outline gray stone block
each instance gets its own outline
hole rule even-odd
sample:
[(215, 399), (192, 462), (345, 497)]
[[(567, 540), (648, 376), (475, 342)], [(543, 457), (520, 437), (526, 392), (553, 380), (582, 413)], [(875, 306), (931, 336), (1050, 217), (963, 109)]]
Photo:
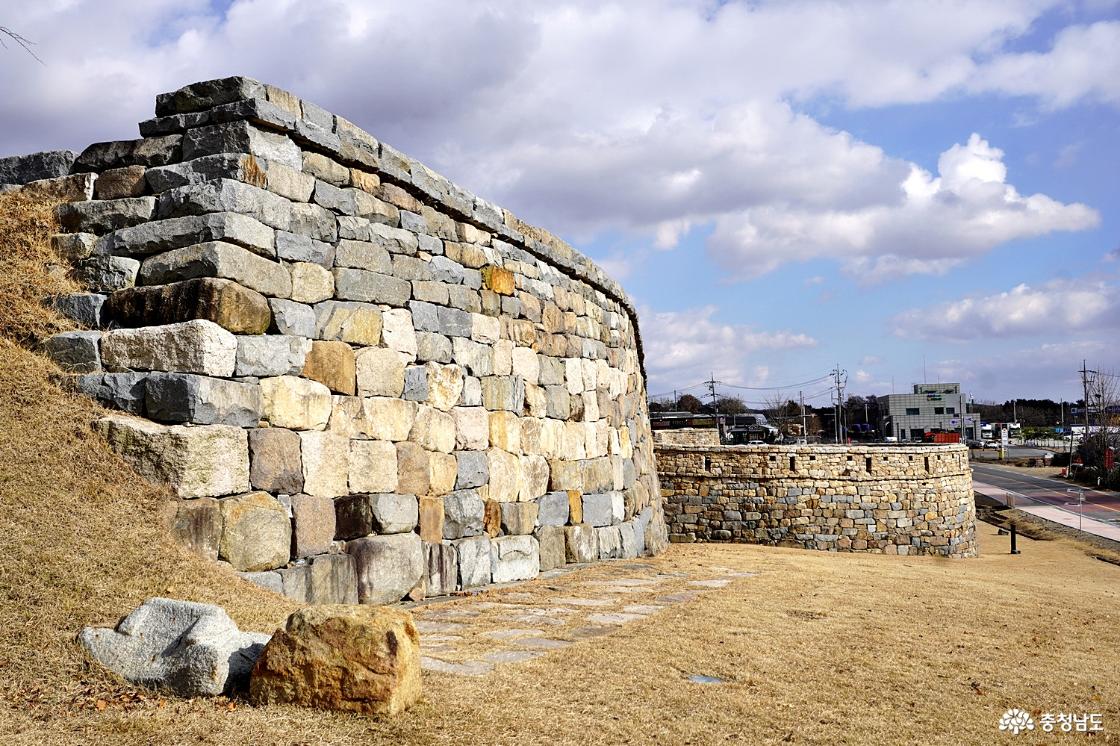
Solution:
[(334, 259), (335, 266), (349, 268), (360, 269), (387, 274), (391, 274), (392, 266), (389, 253), (382, 246), (366, 241), (343, 239), (339, 243)]
[(624, 517), (625, 506), (623, 493), (618, 492), (606, 492), (602, 493), (588, 494), (583, 495), (583, 521), (597, 527), (608, 526), (621, 523)]
[(182, 159), (182, 135), (171, 134), (163, 136), (124, 141), (112, 141), (91, 144), (76, 157), (71, 168), (72, 173), (95, 172), (135, 165), (150, 166), (162, 166)]
[(429, 393), (429, 384), (426, 366), (409, 366), (405, 369), (404, 390), (401, 398), (406, 400), (422, 402), (427, 401)]
[(201, 111), (223, 104), (246, 99), (267, 97), (264, 84), (249, 78), (237, 76), (194, 83), (172, 92), (157, 94), (155, 112), (158, 117)]
[(418, 249), (418, 240), (415, 234), (407, 230), (392, 227), (379, 223), (370, 223), (368, 227), (369, 240), (381, 246), (392, 254), (415, 255)]
[(40, 180), (64, 177), (68, 175), (75, 158), (75, 153), (71, 151), (45, 151), (24, 155), (19, 155), (0, 158), (0, 184), (16, 184), (21, 185)]
[(283, 594), (283, 582), (282, 577), (277, 571), (263, 571), (259, 572), (242, 572), (238, 574), (242, 579), (260, 587), (278, 594)]
[(58, 206), (57, 211), (60, 226), (67, 232), (102, 234), (147, 222), (151, 219), (155, 208), (155, 197), (142, 197), (62, 203)]
[(536, 522), (538, 526), (563, 526), (568, 523), (569, 513), (569, 498), (566, 491), (558, 491), (545, 494), (536, 500), (538, 510)]
[(287, 298), (292, 294), (291, 275), (283, 265), (260, 256), (234, 244), (223, 242), (209, 242), (173, 250), (143, 260), (139, 277), (141, 284), (152, 285), (203, 277), (213, 277), (233, 280), (264, 295), (279, 298)]
[(242, 246), (257, 254), (267, 257), (275, 257), (275, 230), (248, 216), (227, 212), (174, 218), (149, 222), (115, 231), (99, 238), (95, 249), (96, 253), (124, 256), (143, 256), (214, 241), (230, 243)]
[(358, 589), (358, 578), (353, 556), (346, 554), (324, 554), (314, 557), (311, 561), (308, 575), (307, 602), (314, 604), (355, 604), (359, 602)]
[(634, 558), (639, 555), (638, 544), (636, 534), (636, 527), (633, 521), (627, 521), (622, 523), (617, 527), (619, 532), (621, 550), (619, 555), (623, 558)]
[(488, 536), (479, 536), (451, 542), (456, 551), (458, 570), (458, 585), (460, 589), (465, 590), (489, 584), (492, 579), (492, 568), (490, 540)]
[(417, 332), (417, 362), (429, 362), (450, 363), (453, 358), (452, 342), (449, 338), (439, 334), (427, 332)]
[(544, 572), (561, 567), (566, 563), (566, 545), (564, 528), (556, 525), (546, 525), (540, 527), (534, 532), (534, 536), (537, 540), (539, 549), (540, 565), (540, 571)]
[(455, 489), (459, 490), (482, 487), (489, 481), (488, 457), (485, 451), (459, 451), (455, 454), (457, 458), (457, 471)]
[(146, 381), (147, 374), (138, 372), (123, 372), (119, 373), (101, 373), (79, 376), (76, 380), (77, 389), (106, 406), (134, 414), (143, 414), (144, 410)]
[(365, 604), (384, 604), (399, 601), (419, 583), (423, 575), (424, 565), (420, 537), (414, 533), (397, 534), (356, 539), (347, 543), (346, 550), (354, 559), (357, 574), (359, 602)]
[(435, 596), (450, 595), (458, 589), (458, 558), (455, 546), (450, 543), (428, 543), (423, 543), (425, 559), (425, 590), (427, 596)]
[(443, 537), (447, 539), (454, 539), (482, 535), (484, 528), (485, 504), (476, 490), (466, 489), (453, 491), (443, 497), (444, 512)]
[(64, 371), (74, 373), (92, 373), (100, 370), (101, 366), (99, 347), (101, 331), (73, 331), (54, 335), (44, 342), (44, 352)]
[(308, 599), (310, 580), (310, 564), (299, 564), (291, 567), (281, 568), (275, 571), (282, 579), (282, 592), (284, 596), (300, 604), (310, 603)]
[(299, 147), (287, 137), (282, 134), (267, 132), (243, 121), (206, 126), (188, 130), (182, 137), (182, 160), (190, 160), (203, 156), (224, 153), (248, 153), (272, 162), (280, 163), (296, 170), (302, 170), (302, 153)]
[(599, 550), (597, 529), (589, 524), (583, 523), (565, 527), (566, 553), (567, 563), (586, 563), (596, 561), (599, 557)]
[(463, 281), (465, 268), (460, 264), (444, 256), (433, 256), (430, 262), (430, 269), (432, 277), (435, 281), (453, 284), (461, 284)]
[(602, 560), (611, 559), (618, 559), (623, 557), (623, 548), (621, 532), (618, 526), (606, 526), (595, 529), (599, 549), (598, 558)]
[(491, 539), (492, 582), (498, 583), (532, 579), (540, 573), (540, 555), (537, 540), (531, 535), (497, 537)]
[(159, 195), (156, 217), (162, 219), (204, 214), (229, 212), (247, 215), (268, 226), (281, 231), (289, 230), (291, 223), (292, 203), (287, 199), (264, 189), (238, 181), (224, 178), (173, 188)]
[(280, 334), (276, 335), (238, 335), (235, 375), (239, 377), (265, 377), (285, 375), (299, 375), (303, 368), (307, 356), (311, 349), (311, 340), (304, 337)]
[(308, 237), (284, 231), (277, 231), (275, 239), (277, 257), (288, 261), (313, 263), (329, 268), (335, 260), (335, 249), (331, 244), (321, 241), (314, 240)]
[(254, 489), (263, 490), (276, 494), (294, 495), (303, 492), (304, 480), (301, 456), (301, 440), (298, 434), (290, 430), (272, 427), (251, 429), (248, 434), (250, 462), (250, 480)]
[(291, 213), (291, 224), (290, 229), (293, 233), (307, 236), (315, 240), (332, 243), (338, 240), (338, 224), (333, 213), (318, 205), (308, 203), (292, 204)]
[(412, 532), (418, 524), (419, 515), (417, 498), (410, 494), (379, 493), (364, 495), (352, 495), (339, 498), (335, 501), (336, 521), (336, 538), (345, 540), (358, 538), (372, 534), (392, 534)]
[(290, 496), (292, 520), (292, 556), (298, 559), (326, 553), (330, 550), (335, 534), (335, 511), (333, 499), (329, 497), (300, 494)]
[(114, 256), (98, 255), (79, 261), (72, 272), (73, 279), (84, 288), (90, 291), (106, 293), (134, 286), (141, 266), (140, 261), (131, 258)]
[(63, 260), (72, 264), (91, 256), (97, 241), (97, 236), (89, 233), (58, 233), (51, 236), (50, 241), (52, 250)]
[(148, 377), (145, 393), (145, 409), (148, 418), (161, 422), (201, 424), (221, 424), (243, 427), (255, 428), (261, 419), (261, 400), (259, 387), (255, 384), (242, 383), (204, 376), (181, 373), (153, 373)]
[(382, 303), (392, 306), (402, 307), (407, 304), (411, 295), (411, 288), (409, 282), (387, 275), (369, 271), (349, 268), (335, 268), (333, 272), (335, 277), (335, 294), (339, 299)]
[(427, 332), (440, 333), (441, 329), (436, 306), (431, 303), (413, 300), (408, 303), (408, 307), (412, 314), (413, 325), (417, 332)]
[(272, 330), (282, 335), (288, 335), (312, 338), (316, 337), (316, 318), (315, 313), (311, 306), (284, 299), (270, 298), (268, 302), (273, 315)]
[(79, 643), (97, 661), (133, 684), (163, 689), (185, 697), (210, 696), (242, 690), (247, 688), (250, 670), (269, 639), (267, 634), (241, 632), (221, 607), (162, 598), (153, 598), (146, 601), (122, 620), (115, 629), (85, 627), (79, 635)]
[(453, 308), (439, 307), (437, 311), (438, 315), (440, 333), (452, 337), (470, 337), (472, 328), (472, 315), (468, 312)]

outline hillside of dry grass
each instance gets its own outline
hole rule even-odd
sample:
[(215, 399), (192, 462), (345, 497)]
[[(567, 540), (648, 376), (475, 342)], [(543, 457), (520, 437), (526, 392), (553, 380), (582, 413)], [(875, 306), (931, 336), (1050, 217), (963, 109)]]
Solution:
[[(425, 699), (406, 715), (388, 721), (287, 707), (252, 708), (239, 701), (168, 699), (132, 688), (86, 662), (73, 637), (84, 624), (110, 624), (149, 595), (165, 595), (223, 605), (244, 629), (271, 630), (291, 611), (291, 604), (173, 546), (161, 526), (162, 492), (137, 477), (88, 428), (100, 408), (51, 382), (58, 370), (28, 347), (65, 323), (39, 307), (38, 298), (65, 287), (65, 280), (49, 270), (50, 210), (0, 199), (0, 605), (0, 742), (18, 744), (214, 743), (657, 743), (1012, 743), (995, 728), (1005, 708), (1103, 713), (1106, 729), (1093, 743), (1120, 743), (1120, 568), (1091, 558), (1070, 542), (1021, 539), (1022, 555), (1013, 558), (992, 525), (977, 529), (981, 556), (974, 560), (834, 554), (738, 545), (677, 545), (649, 563), (653, 571), (701, 573), (715, 566), (759, 573), (601, 637), (585, 640), (526, 664), (501, 666), (484, 679), (425, 674)], [(600, 569), (590, 567), (555, 580), (539, 580), (488, 596), (527, 591), (563, 595)], [(686, 673), (716, 675), (728, 683), (717, 687), (689, 683)]]

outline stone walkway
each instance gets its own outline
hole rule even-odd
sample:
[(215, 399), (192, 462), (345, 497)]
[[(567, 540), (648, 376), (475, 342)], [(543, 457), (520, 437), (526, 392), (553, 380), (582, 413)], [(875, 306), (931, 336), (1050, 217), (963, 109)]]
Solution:
[(473, 596), (434, 600), (416, 605), (412, 609), (421, 638), (422, 670), (462, 676), (486, 676), (499, 665), (524, 663), (585, 640), (611, 634), (626, 625), (651, 617), (672, 606), (692, 602), (703, 594), (718, 592), (737, 579), (751, 577), (757, 573), (737, 572), (725, 567), (707, 567), (693, 574), (682, 572), (662, 573), (655, 565), (638, 561), (618, 561), (542, 574), (535, 582), (493, 587)]

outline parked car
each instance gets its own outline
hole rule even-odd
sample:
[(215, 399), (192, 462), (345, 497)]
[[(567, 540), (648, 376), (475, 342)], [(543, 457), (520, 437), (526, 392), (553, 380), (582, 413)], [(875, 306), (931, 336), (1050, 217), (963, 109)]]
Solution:
[(746, 445), (765, 445), (764, 441), (755, 439), (757, 440), (749, 440)]
[(965, 444), (970, 448), (983, 448), (983, 442), (978, 439), (966, 439)]

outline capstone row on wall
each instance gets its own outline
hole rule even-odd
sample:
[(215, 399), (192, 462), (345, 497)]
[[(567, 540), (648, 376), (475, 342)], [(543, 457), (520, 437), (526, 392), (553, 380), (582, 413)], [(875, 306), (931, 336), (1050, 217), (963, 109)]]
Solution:
[(74, 201), (61, 205), (55, 245), (87, 292), (51, 299), (54, 306), (89, 329), (47, 339), (45, 349), (85, 392), (118, 411), (97, 424), (109, 442), (145, 476), (168, 485), (177, 497), (174, 533), (197, 553), (228, 562), (256, 582), (303, 601), (384, 603), (419, 593), (437, 594), (529, 577), (564, 564), (657, 552), (666, 539), (648, 422), (640, 345), (633, 306), (614, 282), (567, 245), (458, 187), (340, 118), (274, 87), (241, 78), (195, 84), (157, 99), (157, 118), (141, 124), (141, 140), (95, 144), (70, 161), (63, 155), (0, 162), (0, 179), (58, 178), (37, 182)]

